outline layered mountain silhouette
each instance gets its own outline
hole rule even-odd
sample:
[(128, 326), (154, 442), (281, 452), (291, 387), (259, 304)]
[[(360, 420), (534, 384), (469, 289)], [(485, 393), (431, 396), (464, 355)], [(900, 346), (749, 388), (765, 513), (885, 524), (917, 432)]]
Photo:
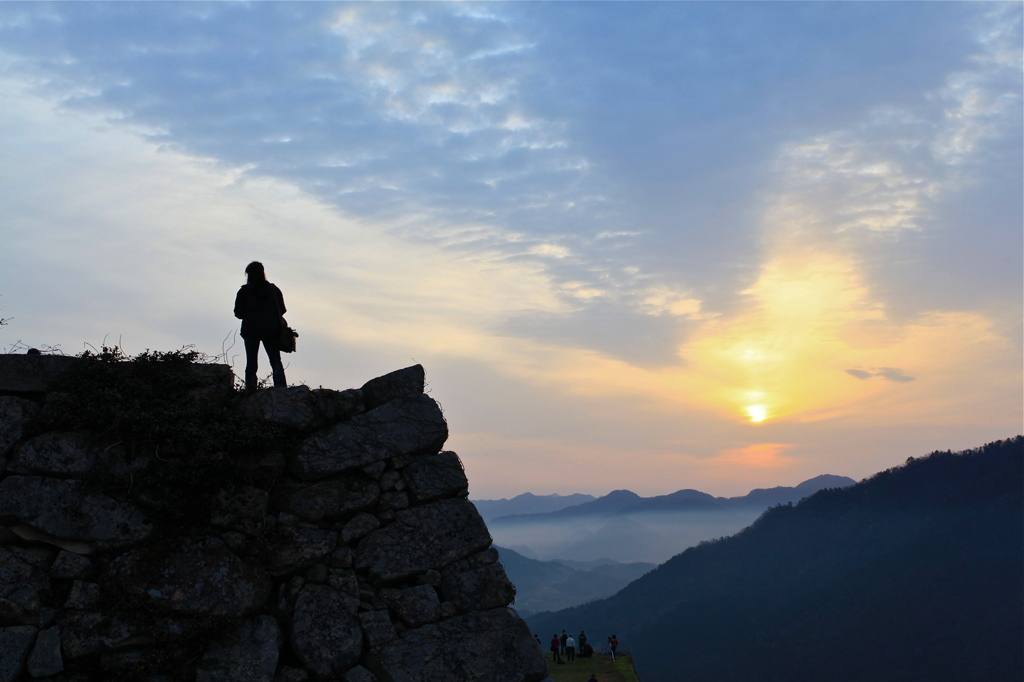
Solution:
[(516, 586), (515, 608), (520, 615), (524, 617), (538, 611), (558, 609), (588, 602), (614, 594), (629, 583), (655, 568), (655, 563), (636, 563), (622, 564), (610, 561), (576, 562), (550, 561), (540, 561), (526, 557), (510, 549), (498, 547), (501, 561), (509, 578)]
[(503, 516), (553, 512), (567, 507), (582, 504), (596, 499), (591, 495), (577, 493), (568, 495), (538, 495), (528, 492), (509, 499), (487, 500), (472, 500), (482, 518), (486, 521)]
[(795, 505), (774, 506), (741, 533), (687, 549), (609, 598), (581, 606), (527, 618), (533, 632), (586, 631), (592, 634), (617, 633), (622, 648), (630, 649), (643, 682), (702, 681), (766, 682), (774, 680), (979, 681), (1024, 679), (1024, 466), (1024, 438), (1018, 437), (961, 453), (937, 452), (883, 472), (850, 487), (825, 489)]
[[(531, 558), (551, 560), (590, 561), (605, 559), (623, 563), (646, 562), (659, 563), (688, 547), (702, 541), (735, 533), (755, 520), (768, 506), (798, 501), (822, 489), (853, 485), (853, 478), (824, 474), (795, 486), (753, 490), (744, 496), (730, 498), (716, 497), (700, 491), (687, 489), (666, 495), (644, 498), (629, 490), (616, 490), (604, 496), (574, 504), (566, 504), (550, 511), (536, 511), (541, 504), (558, 505), (574, 496), (547, 499), (536, 496), (520, 496), (510, 501), (475, 501), (485, 519), (496, 542)], [(495, 510), (514, 508), (490, 503), (514, 501), (524, 513), (496, 515)]]

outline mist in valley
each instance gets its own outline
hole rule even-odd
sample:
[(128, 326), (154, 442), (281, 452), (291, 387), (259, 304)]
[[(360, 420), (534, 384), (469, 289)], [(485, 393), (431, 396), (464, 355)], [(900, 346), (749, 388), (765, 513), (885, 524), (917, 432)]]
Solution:
[(751, 509), (707, 512), (629, 514), (613, 517), (586, 517), (508, 522), (500, 519), (488, 525), (496, 545), (512, 549), (527, 557), (542, 560), (558, 560), (574, 562), (600, 562), (608, 560), (621, 563), (640, 562), (662, 563), (673, 556), (700, 542), (734, 534), (753, 522), (765, 510)]

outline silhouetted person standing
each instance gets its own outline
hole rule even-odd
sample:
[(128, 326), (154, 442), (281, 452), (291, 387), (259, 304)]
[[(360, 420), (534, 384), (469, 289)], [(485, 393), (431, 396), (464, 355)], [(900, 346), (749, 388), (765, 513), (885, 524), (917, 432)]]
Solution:
[(276, 286), (266, 280), (264, 266), (259, 262), (253, 261), (246, 267), (247, 283), (241, 287), (236, 296), (234, 307), (234, 316), (242, 321), (240, 334), (243, 338), (246, 352), (245, 385), (248, 391), (256, 390), (257, 385), (258, 353), (261, 341), (270, 361), (275, 388), (287, 386), (279, 345), (281, 330), (281, 317), (286, 311), (282, 293)]
[(561, 662), (560, 653), (559, 655), (561, 642), (559, 636), (556, 634), (554, 634), (550, 643), (550, 649), (552, 653), (552, 662)]

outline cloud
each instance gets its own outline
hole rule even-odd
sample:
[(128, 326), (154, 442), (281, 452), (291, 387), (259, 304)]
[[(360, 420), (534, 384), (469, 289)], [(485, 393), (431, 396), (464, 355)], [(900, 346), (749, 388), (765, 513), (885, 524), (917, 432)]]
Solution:
[[(623, 327), (653, 304), (643, 290), (654, 288), (711, 314), (736, 303), (736, 293), (757, 273), (757, 224), (744, 197), (760, 191), (765, 166), (791, 129), (838, 112), (850, 117), (965, 59), (968, 46), (959, 30), (960, 11), (886, 9), (886, 21), (878, 21), (876, 10), (837, 6), (845, 31), (837, 35), (820, 15), (799, 7), (749, 8), (749, 12), (687, 6), (521, 7), (515, 4), (475, 5), (301, 4), (117, 6), (85, 4), (30, 10), (6, 6), (5, 49), (25, 82), (77, 109), (102, 112), (116, 125), (133, 129), (177, 151), (216, 161), (249, 177), (270, 177), (289, 182), (353, 217), (374, 220), (403, 239), (430, 242), (465, 252), (486, 249), (505, 257), (537, 261), (556, 282), (590, 282), (585, 291), (602, 291), (600, 315), (619, 315)], [(882, 64), (868, 84), (844, 64), (828, 70), (812, 54), (849, 50), (867, 38), (876, 48), (858, 58)], [(852, 225), (892, 220), (891, 202), (846, 217)], [(831, 150), (851, 148), (849, 139), (836, 139)], [(579, 306), (580, 298), (567, 286), (566, 301)], [(861, 172), (857, 186), (878, 188)]]
[(915, 380), (915, 377), (908, 376), (901, 370), (897, 368), (885, 367), (879, 368), (872, 368), (872, 371), (856, 369), (846, 369), (846, 373), (859, 379), (866, 380), (878, 376), (897, 383), (907, 383)]
[(767, 443), (760, 443), (723, 451), (712, 460), (715, 466), (753, 468), (753, 469), (784, 468), (790, 466), (795, 462), (794, 458), (786, 456), (783, 453), (792, 448), (793, 444)]

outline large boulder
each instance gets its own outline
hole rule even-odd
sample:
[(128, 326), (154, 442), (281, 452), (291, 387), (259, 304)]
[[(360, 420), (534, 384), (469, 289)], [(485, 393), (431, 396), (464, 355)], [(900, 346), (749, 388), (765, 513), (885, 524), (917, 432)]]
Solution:
[(381, 598), (407, 627), (416, 627), (439, 620), (441, 611), (439, 597), (434, 588), (428, 585), (421, 585), (405, 589), (384, 591)]
[(445, 451), (433, 456), (418, 458), (409, 463), (402, 472), (408, 487), (409, 496), (414, 503), (420, 503), (440, 498), (464, 496), (468, 494), (468, 483), (461, 460), (455, 452)]
[(287, 486), (273, 498), (274, 509), (288, 513), (310, 522), (316, 522), (326, 518), (331, 519), (349, 516), (358, 511), (370, 508), (376, 504), (380, 496), (380, 484), (363, 476), (352, 476), (345, 478), (323, 481), (311, 484)]
[(422, 365), (417, 364), (376, 378), (369, 381), (361, 388), (365, 409), (371, 410), (395, 399), (407, 397), (415, 397), (425, 392), (425, 373)]
[(283, 635), (275, 619), (267, 614), (247, 620), (219, 636), (208, 645), (195, 678), (195, 682), (274, 682)]
[(80, 364), (80, 360), (76, 357), (52, 355), (0, 354), (0, 393), (41, 393), (55, 389), (62, 378), (71, 370)]
[(486, 680), (490, 682), (539, 682), (547, 676), (547, 668), (542, 652), (529, 632), (526, 624), (510, 609), (503, 608), (463, 615), (411, 630), (399, 638), (372, 650), (367, 665), (381, 682), (435, 682), (439, 680)]
[(80, 611), (68, 610), (62, 616), (59, 622), (62, 642), (62, 654), (67, 659), (76, 659), (93, 653), (154, 641), (152, 628), (147, 626), (143, 619), (131, 615), (106, 613), (98, 611)]
[(23, 436), (25, 428), (32, 419), (38, 414), (39, 408), (35, 403), (24, 399), (12, 396), (0, 396), (0, 473), (3, 469), (3, 463), (10, 448)]
[(36, 636), (36, 628), (27, 626), (17, 626), (13, 627), (0, 628), (0, 682), (14, 682), (18, 677), (24, 667), (27, 658)]
[(240, 414), (249, 418), (262, 420), (270, 423), (298, 428), (310, 427), (317, 419), (316, 401), (310, 389), (306, 385), (287, 387), (276, 387), (252, 393), (243, 400), (239, 407)]
[(61, 639), (59, 625), (42, 631), (38, 635), (31, 653), (27, 662), (27, 668), (31, 677), (36, 678), (46, 677), (57, 674), (64, 669), (61, 648)]
[(88, 431), (50, 432), (31, 439), (21, 445), (8, 461), (8, 471), (15, 473), (82, 477), (92, 472), (103, 450)]
[(298, 477), (305, 480), (322, 479), (391, 458), (399, 458), (414, 455), (432, 455), (438, 452), (448, 436), (447, 424), (436, 402), (424, 394), (411, 398), (400, 398), (316, 434), (306, 439), (288, 461), (289, 470)]
[(40, 592), (48, 587), (45, 568), (23, 549), (12, 547), (0, 547), (0, 625), (34, 625), (38, 622), (41, 605)]
[(367, 570), (372, 577), (386, 582), (400, 580), (431, 570), (435, 570), (490, 546), (491, 538), (485, 524), (473, 504), (465, 499), (448, 499), (395, 512), (394, 522), (371, 533), (360, 541), (356, 554), (356, 569)]
[(0, 518), (14, 519), (45, 533), (59, 538), (83, 541), (106, 548), (123, 546), (144, 540), (153, 530), (141, 510), (132, 503), (118, 500), (91, 489), (83, 481), (34, 476), (9, 476), (0, 483)]
[(442, 599), (453, 604), (462, 612), (508, 606), (515, 597), (515, 589), (508, 579), (503, 566), (499, 563), (494, 563), (485, 566), (444, 576), (441, 583), (440, 590)]
[(282, 576), (307, 567), (330, 554), (337, 545), (338, 533), (329, 530), (281, 525), (275, 531), (268, 540), (270, 549), (267, 553), (266, 567), (272, 576)]
[(363, 636), (358, 615), (359, 603), (357, 599), (324, 586), (308, 585), (299, 594), (295, 603), (290, 633), (290, 640), (293, 650), (305, 667), (321, 679), (339, 676), (359, 661), (362, 654)]
[(221, 539), (214, 537), (180, 539), (126, 553), (114, 561), (111, 569), (114, 582), (125, 593), (160, 611), (177, 614), (227, 616), (244, 616), (257, 610), (265, 604), (270, 594), (271, 582), (266, 570), (243, 561), (228, 549)]

